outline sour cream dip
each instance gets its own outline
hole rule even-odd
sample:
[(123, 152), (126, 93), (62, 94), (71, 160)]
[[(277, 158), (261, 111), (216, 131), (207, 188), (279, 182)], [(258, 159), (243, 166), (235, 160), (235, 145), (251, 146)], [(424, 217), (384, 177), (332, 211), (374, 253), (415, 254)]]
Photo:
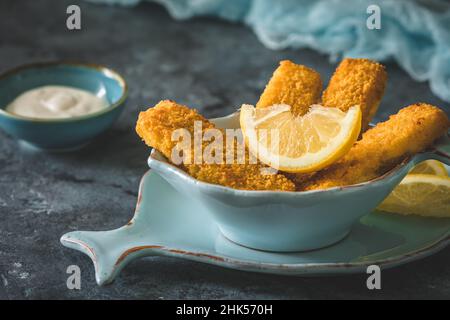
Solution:
[(39, 87), (29, 90), (21, 94), (4, 109), (9, 113), (25, 117), (45, 119), (71, 118), (94, 113), (103, 109), (107, 108), (109, 104), (105, 98), (97, 96), (90, 92), (73, 87), (52, 85)]

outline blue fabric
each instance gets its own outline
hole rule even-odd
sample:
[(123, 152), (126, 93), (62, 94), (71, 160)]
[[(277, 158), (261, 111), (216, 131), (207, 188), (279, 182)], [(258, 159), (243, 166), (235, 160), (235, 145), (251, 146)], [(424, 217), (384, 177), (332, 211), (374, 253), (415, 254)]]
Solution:
[[(334, 60), (344, 57), (364, 57), (380, 61), (385, 61), (392, 58), (414, 78), (419, 81), (429, 81), (432, 92), (442, 99), (450, 102), (450, 3), (442, 0), (324, 0), (158, 0), (146, 0), (163, 4), (175, 19), (186, 19), (201, 15), (215, 16), (232, 21), (242, 21), (253, 29), (262, 43), (270, 49), (299, 48), (308, 47), (327, 54)], [(376, 3), (381, 9), (381, 30), (369, 30), (366, 26), (366, 21), (369, 15), (366, 11), (368, 6)], [(112, 3), (126, 5), (135, 5), (141, 0), (88, 0), (93, 2)]]

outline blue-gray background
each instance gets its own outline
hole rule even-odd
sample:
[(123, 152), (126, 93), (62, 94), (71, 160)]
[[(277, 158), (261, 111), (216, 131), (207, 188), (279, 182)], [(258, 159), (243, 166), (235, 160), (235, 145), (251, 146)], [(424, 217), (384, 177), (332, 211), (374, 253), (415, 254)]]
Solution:
[[(207, 117), (227, 115), (243, 103), (254, 103), (279, 60), (290, 59), (319, 70), (326, 84), (334, 68), (325, 56), (309, 50), (273, 51), (266, 49), (250, 30), (241, 25), (203, 18), (181, 22), (172, 20), (164, 9), (156, 5), (146, 4), (131, 8), (102, 6), (81, 2), (83, 31), (68, 31), (65, 26), (66, 7), (78, 1), (51, 1), (2, 0), (0, 4), (0, 72), (21, 64), (36, 61), (73, 59), (105, 64), (124, 74), (130, 87), (130, 96), (124, 113), (112, 129), (78, 152), (63, 154), (46, 154), (23, 149), (11, 138), (0, 131), (0, 299), (85, 298), (148, 298), (159, 299), (182, 298), (276, 298), (450, 298), (450, 249), (426, 259), (383, 273), (381, 291), (373, 292), (366, 289), (364, 275), (322, 278), (296, 278), (245, 273), (172, 258), (160, 257), (148, 258), (131, 263), (111, 286), (98, 287), (95, 283), (92, 263), (86, 256), (60, 246), (59, 239), (63, 233), (73, 230), (106, 230), (123, 225), (131, 218), (136, 200), (139, 179), (147, 169), (146, 161), (149, 151), (133, 132), (138, 112), (164, 98), (169, 98), (199, 109)], [(428, 83), (417, 83), (394, 64), (388, 62), (389, 83), (376, 120), (380, 120), (401, 107), (419, 101), (435, 104), (449, 111), (449, 105), (431, 94)], [(72, 264), (80, 265), (82, 273), (82, 289), (74, 292), (66, 288), (66, 267)]]

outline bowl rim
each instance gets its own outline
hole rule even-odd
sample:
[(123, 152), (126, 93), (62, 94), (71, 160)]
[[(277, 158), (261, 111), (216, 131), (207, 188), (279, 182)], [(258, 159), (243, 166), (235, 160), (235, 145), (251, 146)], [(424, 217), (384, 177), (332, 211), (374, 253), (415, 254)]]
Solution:
[[(158, 172), (158, 168), (153, 167), (151, 164), (156, 164), (161, 169), (169, 172), (178, 176), (183, 180), (209, 192), (214, 190), (218, 192), (232, 194), (236, 195), (241, 194), (247, 196), (252, 196), (257, 197), (261, 195), (267, 196), (284, 197), (290, 197), (302, 195), (307, 196), (311, 196), (319, 194), (333, 194), (339, 191), (350, 190), (358, 190), (362, 188), (380, 183), (387, 178), (392, 177), (404, 167), (414, 161), (418, 162), (426, 159), (431, 159), (429, 151), (421, 152), (414, 155), (407, 156), (403, 161), (382, 175), (370, 180), (351, 185), (331, 187), (324, 189), (301, 191), (264, 190), (252, 190), (238, 189), (217, 184), (207, 182), (196, 179), (180, 168), (169, 162), (167, 158), (156, 148), (153, 147), (147, 161), (150, 168)], [(223, 121), (232, 121), (240, 111), (236, 111), (221, 117), (210, 118), (209, 120), (215, 123)], [(158, 156), (164, 160), (158, 159), (154, 156)]]
[[(353, 191), (360, 190), (366, 187), (378, 185), (387, 179), (392, 178), (405, 167), (411, 169), (413, 165), (425, 160), (432, 159), (437, 159), (441, 152), (434, 146), (426, 150), (412, 155), (408, 155), (405, 159), (385, 173), (371, 180), (349, 185), (332, 187), (324, 189), (301, 191), (264, 190), (248, 190), (229, 187), (199, 180), (191, 176), (186, 172), (169, 161), (160, 151), (155, 148), (152, 149), (147, 161), (149, 167), (157, 172), (160, 169), (167, 171), (178, 176), (183, 180), (196, 186), (204, 190), (212, 192), (213, 191), (236, 195), (241, 195), (253, 197), (263, 196), (286, 197), (298, 197), (299, 195), (308, 196), (322, 195), (326, 194), (330, 195), (340, 191)], [(209, 120), (216, 124), (225, 121), (231, 121), (238, 116), (239, 111), (235, 111), (227, 115), (220, 117), (210, 118)], [(444, 137), (450, 141), (450, 130)], [(156, 163), (159, 168), (152, 167), (151, 163)], [(160, 156), (163, 160), (155, 158), (155, 155)], [(372, 123), (370, 126), (374, 126)]]
[(51, 123), (61, 123), (74, 122), (89, 119), (109, 112), (123, 105), (128, 96), (128, 85), (125, 79), (120, 73), (113, 69), (104, 65), (100, 64), (84, 62), (68, 60), (57, 60), (59, 61), (37, 62), (24, 64), (5, 71), (5, 72), (0, 73), (0, 81), (24, 71), (30, 69), (44, 68), (62, 66), (66, 66), (79, 67), (88, 69), (92, 69), (104, 74), (108, 77), (116, 80), (123, 89), (123, 92), (117, 101), (113, 103), (108, 103), (108, 107), (93, 113), (67, 118), (51, 118), (49, 119), (29, 117), (13, 114), (0, 107), (0, 115), (14, 119), (28, 122)]
[[(319, 194), (333, 194), (339, 191), (350, 190), (359, 190), (370, 185), (374, 185), (380, 183), (387, 178), (392, 177), (400, 171), (400, 169), (406, 166), (415, 158), (424, 153), (420, 153), (413, 156), (409, 156), (400, 163), (386, 173), (371, 180), (355, 184), (343, 186), (339, 186), (323, 189), (300, 191), (265, 190), (251, 190), (239, 189), (211, 183), (199, 180), (193, 177), (175, 165), (170, 163), (157, 149), (153, 148), (148, 158), (149, 167), (157, 172), (161, 169), (176, 175), (186, 182), (194, 185), (201, 189), (208, 191), (216, 191), (222, 193), (254, 197), (263, 196), (287, 197), (300, 196), (311, 196)], [(165, 160), (157, 159), (158, 156)], [(151, 165), (156, 164), (159, 168)]]

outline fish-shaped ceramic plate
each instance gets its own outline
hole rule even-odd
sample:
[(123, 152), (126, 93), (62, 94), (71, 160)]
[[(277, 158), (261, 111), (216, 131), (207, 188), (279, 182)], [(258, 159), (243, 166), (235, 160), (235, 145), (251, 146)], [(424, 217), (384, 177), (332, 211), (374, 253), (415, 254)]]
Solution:
[[(62, 236), (61, 241), (64, 246), (78, 250), (88, 255), (94, 262), (97, 283), (101, 285), (111, 282), (130, 261), (147, 255), (173, 256), (239, 270), (285, 275), (307, 276), (316, 275), (332, 275), (365, 272), (369, 265), (379, 265), (382, 269), (398, 266), (430, 255), (446, 247), (450, 242), (450, 219), (435, 219), (374, 212), (364, 216), (353, 227), (350, 233), (341, 241), (331, 246), (317, 250), (297, 253), (280, 253), (256, 250), (241, 246), (224, 237), (209, 212), (198, 202), (179, 193), (151, 169), (142, 178), (136, 211), (132, 220), (126, 225), (118, 229), (109, 231), (77, 231), (68, 233)], [(151, 275), (150, 269), (147, 276)]]

